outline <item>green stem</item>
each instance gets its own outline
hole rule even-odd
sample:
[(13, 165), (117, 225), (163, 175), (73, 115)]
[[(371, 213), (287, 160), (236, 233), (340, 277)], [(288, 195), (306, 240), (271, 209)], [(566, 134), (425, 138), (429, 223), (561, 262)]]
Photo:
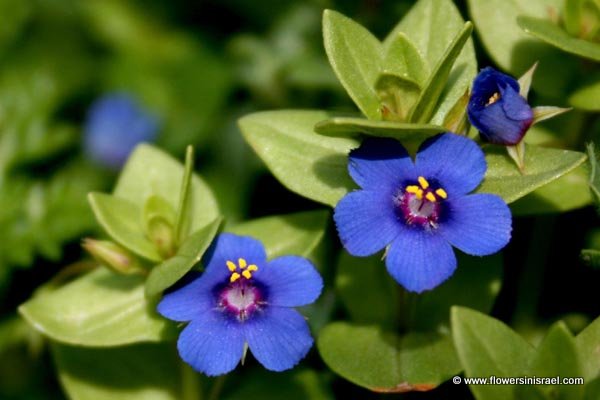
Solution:
[(223, 389), (226, 378), (227, 375), (222, 375), (215, 379), (214, 383), (213, 383), (212, 387), (208, 400), (218, 400), (220, 396), (222, 389)]
[(197, 373), (186, 364), (182, 363), (182, 400), (200, 400), (204, 397), (202, 393), (202, 390), (199, 378)]

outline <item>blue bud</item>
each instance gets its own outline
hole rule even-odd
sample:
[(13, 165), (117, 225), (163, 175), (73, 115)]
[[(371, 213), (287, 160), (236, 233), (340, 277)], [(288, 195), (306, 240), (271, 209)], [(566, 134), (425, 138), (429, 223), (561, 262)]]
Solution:
[(158, 134), (159, 120), (157, 116), (144, 109), (136, 100), (126, 93), (112, 93), (104, 96), (94, 102), (90, 108), (84, 128), (84, 147), (87, 154), (96, 162), (110, 168), (117, 169), (122, 166), (135, 146), (142, 142), (153, 142)]
[(517, 80), (492, 68), (486, 67), (478, 74), (474, 81), (471, 95), (468, 106), (468, 116), (471, 124), (477, 128), (484, 140), (492, 143), (506, 145), (515, 145), (520, 142), (533, 121), (533, 112), (526, 99), (519, 94), (520, 87)]

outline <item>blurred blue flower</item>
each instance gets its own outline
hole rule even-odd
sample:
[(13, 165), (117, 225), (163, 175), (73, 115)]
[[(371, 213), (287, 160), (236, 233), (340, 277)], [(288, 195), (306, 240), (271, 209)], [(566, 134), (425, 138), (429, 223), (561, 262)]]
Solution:
[(486, 67), (478, 74), (474, 81), (468, 107), (468, 116), (471, 124), (477, 128), (484, 140), (492, 143), (506, 145), (515, 145), (519, 143), (533, 122), (534, 114), (526, 99), (519, 94), (520, 85), (517, 80), (490, 67)]
[(487, 167), (483, 152), (475, 142), (467, 138), (450, 132), (431, 138), (421, 145), (414, 163), (400, 142), (389, 139), (368, 139), (357, 149), (350, 153), (349, 174), (361, 188), (346, 195), (335, 207), (334, 220), (343, 245), (350, 254), (357, 256), (367, 256), (386, 248), (385, 261), (389, 274), (409, 291), (420, 292), (434, 288), (451, 276), (457, 266), (452, 245), (468, 254), (481, 256), (491, 254), (503, 248), (510, 241), (512, 220), (509, 208), (499, 196), (488, 194), (467, 194), (480, 185)]
[(122, 166), (135, 146), (142, 142), (151, 142), (155, 140), (159, 129), (159, 120), (157, 116), (144, 109), (136, 100), (126, 93), (114, 93), (103, 96), (93, 103), (89, 111), (84, 130), (84, 145), (86, 153), (95, 161), (110, 168), (118, 168)]
[(322, 290), (323, 282), (318, 272), (308, 260), (295, 256), (283, 256), (267, 261), (263, 244), (250, 237), (224, 233), (219, 235), (204, 258), (205, 272), (198, 278), (181, 288), (165, 295), (158, 305), (158, 313), (172, 320), (184, 322), (191, 321), (178, 337), (178, 348), (181, 358), (196, 370), (210, 376), (224, 374), (234, 369), (245, 353), (246, 344), (257, 360), (269, 370), (282, 371), (291, 368), (304, 357), (313, 344), (308, 326), (303, 316), (290, 307), (302, 306), (314, 302)]

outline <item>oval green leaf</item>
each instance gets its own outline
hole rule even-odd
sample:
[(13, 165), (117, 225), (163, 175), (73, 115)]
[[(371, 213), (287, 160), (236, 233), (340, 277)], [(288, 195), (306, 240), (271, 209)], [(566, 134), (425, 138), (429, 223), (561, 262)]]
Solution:
[(597, 75), (571, 93), (568, 100), (572, 106), (588, 111), (596, 111), (600, 110), (600, 75)]
[(199, 230), (188, 236), (177, 251), (176, 255), (155, 266), (151, 271), (146, 281), (145, 288), (146, 296), (151, 297), (157, 295), (174, 284), (180, 279), (196, 265), (210, 245), (220, 226), (223, 219), (219, 218)]
[(517, 22), (524, 31), (553, 46), (563, 51), (582, 57), (595, 61), (600, 62), (600, 44), (570, 36), (567, 32), (551, 21), (532, 17), (521, 16), (517, 18)]
[(239, 125), (244, 137), (278, 180), (291, 191), (321, 203), (334, 206), (349, 189), (355, 186), (347, 171), (347, 156), (351, 149), (358, 147), (359, 143), (355, 139), (330, 137), (315, 134), (314, 127), (318, 122), (337, 116), (333, 114), (318, 110), (304, 111), (283, 110), (262, 112), (248, 115), (239, 120)]
[[(184, 166), (165, 152), (147, 144), (137, 146), (127, 162), (119, 178), (113, 193), (116, 196), (128, 200), (141, 208), (149, 197), (153, 195), (159, 195), (169, 202), (174, 210), (178, 210), (179, 206), (182, 182), (184, 182)], [(218, 206), (210, 188), (198, 175), (192, 175), (189, 203), (189, 231), (194, 232), (206, 225), (219, 216)]]
[(142, 212), (140, 207), (133, 203), (125, 199), (102, 193), (89, 193), (88, 198), (89, 202), (98, 222), (109, 235), (114, 240), (138, 255), (153, 261), (160, 261), (161, 257), (151, 241), (149, 240), (144, 231), (142, 220)]
[(438, 125), (405, 123), (388, 121), (373, 121), (362, 118), (344, 117), (335, 117), (317, 123), (314, 128), (315, 132), (323, 135), (332, 136), (352, 136), (360, 133), (372, 136), (394, 138), (400, 140), (422, 141), (432, 136), (447, 131), (444, 127)]
[(148, 302), (144, 295), (144, 277), (116, 275), (102, 267), (55, 290), (42, 292), (19, 307), (20, 314), (36, 329), (54, 340), (68, 344), (86, 346), (115, 346), (139, 342), (156, 342), (168, 339), (172, 336), (172, 326), (155, 312), (155, 305)]
[(386, 39), (385, 54), (383, 64), (383, 69), (402, 77), (414, 81), (421, 86), (426, 82), (430, 73), (429, 66), (419, 50), (403, 32), (396, 31)]
[(383, 57), (381, 43), (366, 29), (354, 21), (333, 10), (325, 10), (323, 16), (323, 32), (325, 49), (330, 63), (338, 78), (352, 99), (368, 119), (381, 119), (379, 99), (374, 89), (374, 83), (380, 71)]
[(333, 371), (352, 382), (375, 392), (390, 393), (397, 393), (413, 391), (429, 391), (460, 371), (461, 367), (454, 351), (451, 338), (435, 333), (411, 333), (401, 336), (386, 331), (375, 325), (354, 325), (344, 322), (336, 322), (326, 326), (319, 335), (317, 345), (322, 358)]
[(546, 148), (531, 145), (527, 145), (525, 154), (525, 173), (521, 174), (514, 162), (507, 156), (504, 148), (497, 146), (489, 146), (485, 149), (488, 168), (483, 182), (476, 191), (482, 193), (493, 193), (502, 197), (506, 202), (510, 203), (557, 179), (573, 170), (584, 162), (587, 157), (584, 153), (566, 150)]

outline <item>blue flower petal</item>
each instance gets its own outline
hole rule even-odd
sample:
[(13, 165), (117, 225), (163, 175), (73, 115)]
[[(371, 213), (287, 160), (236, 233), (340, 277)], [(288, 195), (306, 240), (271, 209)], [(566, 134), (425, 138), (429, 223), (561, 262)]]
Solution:
[(402, 228), (394, 211), (393, 195), (392, 191), (375, 191), (359, 190), (347, 194), (336, 206), (334, 212), (334, 219), (338, 233), (343, 245), (350, 254), (357, 256), (367, 256), (373, 254), (382, 249), (396, 237)]
[(491, 96), (503, 88), (510, 87), (518, 92), (520, 90), (520, 86), (517, 80), (510, 76), (497, 71), (491, 67), (483, 68), (473, 81), (471, 97), (476, 105), (483, 108)]
[(255, 358), (266, 368), (273, 371), (281, 371), (289, 369), (295, 365), (307, 354), (313, 343), (308, 326), (303, 316), (293, 309), (281, 307), (268, 307), (264, 312), (249, 320), (244, 325), (246, 339), (250, 349)]
[(228, 318), (221, 313), (214, 311), (206, 313), (192, 321), (180, 334), (177, 344), (180, 357), (197, 371), (212, 376), (224, 374), (234, 369), (239, 362), (243, 354), (244, 344), (244, 333), (241, 326), (237, 320)]
[(429, 139), (422, 144), (417, 154), (415, 163), (418, 174), (428, 179), (433, 179), (437, 180), (450, 197), (468, 193), (475, 189), (483, 179), (487, 166), (483, 151), (474, 141), (466, 137), (450, 133), (446, 133)]
[(434, 288), (450, 277), (456, 269), (456, 258), (451, 246), (442, 236), (430, 232), (414, 229), (416, 230), (404, 230), (391, 245), (386, 255), (386, 266), (388, 271), (396, 281), (408, 290), (419, 293)]
[(391, 139), (369, 138), (364, 140), (358, 149), (352, 150), (349, 156), (349, 172), (354, 181), (361, 187), (365, 189), (382, 189), (387, 190), (393, 187), (398, 187), (401, 183), (407, 179), (415, 179), (414, 168), (413, 162), (404, 147), (398, 141)]
[(503, 200), (498, 196), (490, 194), (475, 194), (448, 200), (449, 207), (448, 218), (444, 223), (440, 224), (438, 232), (454, 246), (468, 254), (480, 256), (488, 255), (496, 252), (503, 248), (509, 241), (511, 237), (512, 218), (509, 208)]
[(267, 256), (263, 245), (260, 241), (248, 236), (242, 236), (229, 233), (222, 233), (214, 240), (203, 259), (204, 264), (206, 268), (201, 279), (206, 279), (207, 285), (215, 285), (221, 282), (228, 280), (231, 273), (228, 269), (226, 264), (227, 260), (236, 263), (239, 258), (244, 258), (248, 264), (255, 264), (260, 267), (266, 264)]
[(281, 256), (270, 261), (253, 274), (253, 278), (262, 283), (268, 288), (268, 305), (292, 307), (307, 305), (315, 301), (319, 296), (323, 287), (323, 282), (320, 275), (310, 261), (302, 257), (294, 256)]
[(165, 294), (157, 307), (158, 313), (167, 318), (175, 321), (184, 322), (190, 321), (195, 319), (214, 308), (215, 304), (215, 300), (212, 294), (212, 282), (200, 276), (186, 285), (172, 292)]

